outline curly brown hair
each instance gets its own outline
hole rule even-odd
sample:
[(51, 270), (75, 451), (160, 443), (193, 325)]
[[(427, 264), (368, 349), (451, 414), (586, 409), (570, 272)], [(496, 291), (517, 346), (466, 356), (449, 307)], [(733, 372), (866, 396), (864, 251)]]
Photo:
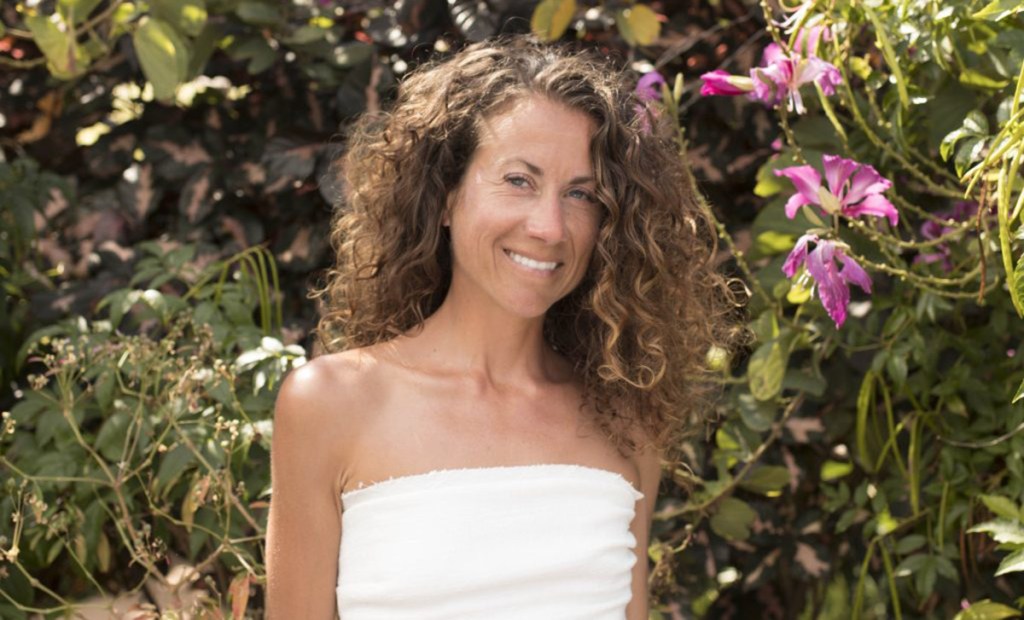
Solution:
[(596, 412), (598, 426), (618, 450), (635, 450), (638, 436), (670, 457), (708, 409), (707, 352), (715, 346), (728, 350), (736, 315), (733, 294), (713, 265), (717, 236), (677, 144), (674, 123), (647, 110), (634, 94), (630, 76), (596, 54), (553, 47), (520, 36), (475, 44), (443, 61), (427, 64), (405, 79), (389, 112), (365, 115), (353, 125), (342, 164), (345, 200), (334, 219), (330, 236), (337, 257), (323, 284), (310, 295), (322, 301), (317, 337), (327, 352), (384, 342), (418, 327), (443, 303), (451, 278), (448, 231), (441, 223), (448, 195), (458, 186), (477, 144), (479, 122), (529, 95), (541, 95), (588, 115), (598, 127), (591, 140), (598, 199), (605, 210), (591, 262), (580, 286), (546, 313), (544, 333), (550, 344), (573, 365), (583, 385), (584, 401)]

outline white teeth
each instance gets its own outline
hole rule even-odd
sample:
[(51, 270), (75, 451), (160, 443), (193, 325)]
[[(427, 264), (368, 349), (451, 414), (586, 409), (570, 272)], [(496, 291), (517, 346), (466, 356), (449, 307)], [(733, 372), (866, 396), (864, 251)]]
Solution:
[(531, 259), (508, 250), (507, 253), (511, 259), (519, 264), (529, 268), (545, 271), (552, 271), (558, 266), (558, 262), (542, 262)]

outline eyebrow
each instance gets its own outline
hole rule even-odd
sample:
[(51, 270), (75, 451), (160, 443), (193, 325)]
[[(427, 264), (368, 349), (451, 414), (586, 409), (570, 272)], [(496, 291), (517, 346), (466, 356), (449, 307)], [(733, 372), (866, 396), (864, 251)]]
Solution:
[[(545, 174), (542, 169), (534, 164), (522, 158), (513, 158), (504, 163), (522, 163), (531, 173), (541, 177)], [(569, 184), (583, 184), (593, 182), (596, 180), (591, 176), (578, 176), (573, 178), (569, 182)]]

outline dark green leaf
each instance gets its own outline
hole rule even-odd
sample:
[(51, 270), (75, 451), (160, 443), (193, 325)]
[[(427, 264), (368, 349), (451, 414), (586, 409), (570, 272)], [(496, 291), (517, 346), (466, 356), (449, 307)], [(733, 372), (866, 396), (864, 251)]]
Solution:
[(717, 511), (710, 519), (711, 529), (721, 536), (730, 540), (744, 540), (750, 537), (750, 527), (758, 514), (746, 503), (734, 497), (726, 497), (716, 504)]
[(753, 470), (739, 482), (739, 486), (747, 490), (767, 495), (772, 495), (776, 494), (784, 487), (790, 483), (790, 472), (786, 467), (780, 466), (761, 466)]

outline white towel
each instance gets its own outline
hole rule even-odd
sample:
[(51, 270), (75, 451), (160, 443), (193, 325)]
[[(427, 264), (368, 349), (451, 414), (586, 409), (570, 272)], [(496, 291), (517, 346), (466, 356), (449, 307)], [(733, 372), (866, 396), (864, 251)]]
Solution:
[(434, 470), (428, 473), (394, 478), (344, 493), (337, 597), (340, 620), (402, 620), (481, 619), (623, 620), (631, 595), (631, 570), (636, 561), (636, 540), (629, 528), (635, 513), (635, 502), (644, 496), (622, 476), (609, 470), (570, 464), (533, 465)]

